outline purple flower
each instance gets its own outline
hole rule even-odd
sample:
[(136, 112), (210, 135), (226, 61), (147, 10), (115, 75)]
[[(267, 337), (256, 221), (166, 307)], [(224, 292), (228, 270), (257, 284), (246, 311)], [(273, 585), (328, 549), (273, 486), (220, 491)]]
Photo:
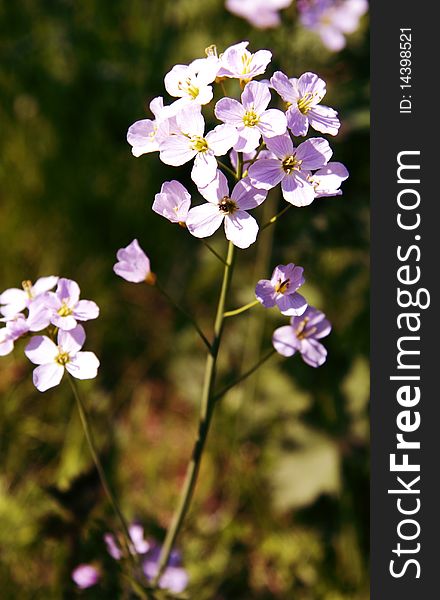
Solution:
[(0, 329), (0, 356), (5, 356), (13, 350), (15, 341), (30, 331), (29, 326), (24, 315), (20, 313), (10, 320), (2, 319), (0, 321), (6, 322), (6, 325)]
[(292, 0), (226, 0), (226, 8), (232, 13), (247, 20), (252, 25), (261, 29), (273, 28), (279, 26), (281, 21), (278, 10), (288, 7), (292, 2)]
[(275, 330), (272, 340), (273, 345), (277, 352), (286, 357), (293, 356), (298, 350), (301, 354), (304, 362), (313, 367), (321, 366), (326, 361), (327, 351), (323, 345), (317, 341), (330, 333), (331, 329), (331, 325), (323, 313), (313, 307), (309, 306), (301, 316), (296, 316), (291, 318), (290, 325), (281, 327)]
[(117, 258), (118, 262), (114, 265), (113, 269), (116, 274), (129, 282), (138, 283), (145, 282), (150, 283), (154, 283), (154, 276), (151, 272), (149, 259), (140, 246), (137, 239), (134, 239), (127, 247), (119, 249), (117, 252)]
[(302, 74), (298, 79), (294, 78), (290, 79), (280, 71), (276, 71), (271, 80), (271, 85), (288, 105), (287, 118), (288, 126), (295, 136), (307, 136), (309, 125), (319, 132), (334, 135), (338, 133), (340, 122), (337, 116), (337, 112), (331, 108), (319, 105), (326, 92), (326, 83), (315, 74), (310, 72)]
[(270, 308), (276, 305), (282, 314), (289, 316), (299, 316), (303, 314), (307, 307), (307, 302), (304, 297), (297, 293), (298, 288), (304, 285), (303, 268), (291, 263), (284, 265), (278, 265), (274, 270), (270, 280), (260, 280), (257, 284), (255, 291), (256, 297), (266, 308)]
[(11, 288), (4, 291), (0, 296), (0, 313), (7, 318), (12, 318), (26, 308), (28, 308), (35, 299), (53, 288), (58, 283), (58, 277), (53, 276), (39, 278), (33, 285), (31, 281), (23, 281), (22, 286), (23, 289), (15, 288)]
[(86, 589), (95, 585), (100, 581), (101, 575), (97, 568), (90, 564), (79, 564), (73, 571), (71, 576), (78, 588), (82, 589)]
[[(132, 544), (130, 547), (130, 551), (133, 555), (138, 554), (146, 554), (150, 548), (150, 544), (144, 539), (144, 528), (139, 524), (133, 523), (128, 528)], [(110, 533), (106, 533), (104, 536), (104, 540), (106, 544), (108, 553), (116, 560), (120, 560), (123, 556), (123, 553), (119, 544), (116, 540), (114, 535)]]
[(75, 281), (64, 278), (60, 278), (55, 292), (49, 292), (45, 297), (44, 303), (46, 308), (50, 310), (50, 322), (57, 327), (66, 331), (74, 329), (77, 325), (77, 321), (85, 321), (95, 319), (99, 316), (99, 308), (95, 302), (88, 300), (80, 300), (80, 290), (79, 286)]
[(287, 123), (285, 115), (278, 109), (266, 109), (271, 99), (271, 92), (265, 84), (252, 81), (246, 85), (241, 97), (242, 103), (230, 98), (224, 98), (218, 101), (215, 108), (215, 114), (218, 119), (236, 128), (239, 135), (238, 140), (234, 147), (237, 151), (249, 153), (257, 148), (262, 134), (268, 138), (286, 133)]
[(368, 0), (299, 0), (298, 4), (298, 8), (300, 16), (300, 21), (303, 26), (317, 33), (326, 47), (333, 51), (339, 51), (346, 45), (345, 34), (349, 34), (354, 32), (358, 28), (360, 19), (368, 10)]
[(211, 83), (215, 80), (219, 67), (219, 59), (212, 55), (205, 58), (195, 60), (189, 65), (175, 65), (169, 73), (165, 77), (164, 81), (166, 90), (171, 96), (181, 98), (179, 105), (183, 103), (194, 102), (200, 105), (204, 105), (208, 103), (212, 100), (213, 94)]
[(315, 190), (309, 179), (311, 175), (311, 170), (315, 170), (325, 166), (332, 155), (332, 151), (327, 141), (322, 138), (313, 138), (305, 141), (295, 149), (289, 134), (267, 139), (266, 144), (269, 150), (273, 152), (277, 158), (257, 160), (254, 164), (249, 167), (249, 175), (251, 183), (257, 188), (269, 190), (281, 182), (283, 196), (289, 203), (299, 207), (309, 205), (315, 199)]
[(246, 81), (250, 81), (257, 76), (263, 74), (272, 57), (272, 53), (267, 50), (260, 50), (253, 54), (246, 49), (250, 42), (244, 41), (229, 47), (225, 51), (220, 57), (221, 66), (216, 76), (220, 77), (235, 78)]
[(83, 326), (79, 325), (69, 331), (59, 330), (56, 344), (46, 336), (34, 336), (26, 346), (25, 353), (31, 362), (39, 366), (33, 371), (33, 383), (41, 393), (61, 383), (65, 368), (76, 379), (91, 379), (96, 377), (99, 364), (99, 360), (93, 352), (80, 352), (85, 340), (85, 334)]
[(143, 119), (136, 122), (128, 128), (127, 139), (128, 143), (132, 146), (132, 154), (136, 157), (159, 150), (159, 143), (171, 134), (175, 129), (175, 115), (172, 107), (164, 107), (162, 97), (157, 97), (150, 102), (150, 111), (155, 115), (155, 120), (147, 119)]
[(177, 114), (177, 122), (180, 132), (169, 137), (160, 144), (160, 158), (166, 165), (179, 166), (195, 158), (191, 176), (198, 187), (204, 187), (214, 180), (217, 168), (217, 161), (215, 157), (226, 154), (236, 143), (238, 139), (238, 134), (236, 128), (229, 125), (220, 125), (205, 135), (204, 133), (205, 123), (199, 107), (190, 106)]
[[(181, 558), (179, 552), (172, 550), (168, 564), (159, 582), (159, 588), (168, 590), (173, 593), (178, 594), (184, 591), (188, 584), (189, 579), (186, 571), (181, 565)], [(143, 563), (143, 570), (148, 580), (151, 581), (156, 577), (158, 570), (158, 565), (162, 546), (156, 545), (147, 554), (146, 559)]]
[(156, 194), (152, 209), (158, 214), (163, 216), (173, 223), (185, 223), (191, 203), (191, 196), (185, 187), (177, 181), (173, 180), (162, 185), (160, 193)]
[(342, 163), (336, 162), (330, 162), (323, 168), (314, 173), (309, 179), (314, 187), (316, 196), (317, 198), (324, 197), (342, 195), (342, 191), (340, 189), (341, 183), (348, 178), (349, 174), (347, 169)]
[(208, 187), (198, 189), (202, 195), (208, 202), (203, 205), (192, 208), (188, 214), (186, 224), (191, 234), (200, 239), (211, 235), (224, 223), (226, 238), (239, 248), (246, 248), (255, 242), (259, 228), (257, 222), (247, 211), (256, 207), (265, 200), (267, 193), (255, 189), (249, 182), (247, 178), (238, 182), (230, 195), (227, 180), (223, 173), (218, 171), (215, 179)]

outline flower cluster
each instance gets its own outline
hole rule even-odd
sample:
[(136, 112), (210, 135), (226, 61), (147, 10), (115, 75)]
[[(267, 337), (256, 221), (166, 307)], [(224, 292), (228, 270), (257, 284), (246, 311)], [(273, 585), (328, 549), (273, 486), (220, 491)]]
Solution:
[[(239, 248), (247, 248), (256, 241), (260, 225), (249, 212), (266, 200), (268, 191), (280, 184), (284, 200), (297, 207), (307, 206), (316, 198), (341, 194), (340, 185), (349, 175), (342, 163), (330, 161), (333, 153), (327, 140), (322, 137), (313, 137), (298, 143), (293, 137), (305, 137), (311, 128), (320, 133), (335, 136), (340, 126), (338, 115), (334, 109), (321, 104), (326, 92), (326, 84), (318, 75), (308, 72), (297, 78), (290, 78), (279, 70), (268, 80), (256, 81), (256, 77), (264, 75), (272, 57), (269, 50), (248, 51), (248, 42), (240, 42), (228, 48), (218, 56), (215, 47), (208, 48), (206, 57), (197, 59), (188, 65), (175, 65), (165, 77), (164, 82), (167, 92), (178, 99), (166, 106), (161, 96), (150, 103), (155, 119), (138, 121), (129, 128), (127, 138), (135, 156), (157, 151), (161, 161), (168, 165), (179, 166), (193, 161), (191, 177), (205, 203), (193, 207), (191, 193), (177, 180), (165, 182), (153, 202), (153, 210), (170, 221), (185, 226), (192, 235), (198, 238), (208, 238), (224, 224), (225, 237)], [(220, 83), (224, 96), (215, 103), (213, 113), (220, 123), (208, 132), (202, 110), (214, 99), (213, 83)], [(242, 90), (240, 100), (228, 96), (226, 90), (230, 79), (239, 80)], [(237, 155), (243, 156), (243, 167), (233, 187), (229, 184), (226, 175), (238, 169)], [(218, 159), (229, 153), (230, 165)], [(277, 98), (283, 109), (269, 106)]]
[[(141, 561), (143, 573), (148, 581), (152, 582), (157, 575), (161, 546), (154, 540), (145, 540), (143, 527), (137, 523), (133, 523), (128, 527), (131, 541), (130, 552), (134, 555), (138, 555)], [(187, 587), (189, 578), (187, 572), (182, 566), (182, 559), (179, 551), (173, 550), (167, 565), (161, 577), (158, 585), (160, 589), (164, 589), (176, 594), (183, 592)], [(101, 572), (98, 566), (84, 563), (77, 566), (72, 573), (72, 578), (78, 588), (85, 589), (96, 585), (101, 580)], [(114, 534), (106, 532), (104, 539), (107, 551), (114, 560), (119, 561), (124, 558), (124, 552), (122, 546)]]
[[(345, 45), (345, 35), (353, 33), (358, 28), (360, 19), (368, 10), (368, 0), (298, 0), (297, 7), (300, 22), (302, 26), (318, 34), (326, 47), (332, 51), (340, 51)], [(257, 28), (264, 29), (277, 27), (282, 23), (279, 11), (288, 7), (292, 4), (292, 0), (226, 0), (226, 8), (232, 13), (247, 20), (252, 25)]]
[(59, 384), (66, 369), (73, 377), (80, 379), (90, 379), (95, 377), (100, 363), (94, 353), (81, 351), (85, 341), (85, 329), (78, 323), (97, 318), (100, 310), (94, 301), (80, 299), (80, 288), (74, 280), (53, 276), (39, 278), (34, 284), (30, 281), (24, 281), (21, 288), (9, 288), (0, 295), (0, 312), (4, 326), (0, 328), (0, 357), (9, 354), (14, 349), (15, 341), (28, 336), (41, 331), (45, 335), (33, 335), (25, 348), (25, 355), (37, 366), (33, 373), (33, 382), (37, 389), (42, 392)]

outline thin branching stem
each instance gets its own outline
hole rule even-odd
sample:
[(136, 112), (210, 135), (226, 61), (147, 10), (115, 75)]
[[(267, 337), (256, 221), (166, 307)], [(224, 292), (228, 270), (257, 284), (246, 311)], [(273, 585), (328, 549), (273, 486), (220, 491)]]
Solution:
[(228, 311), (224, 313), (224, 317), (232, 317), (240, 314), (250, 309), (259, 304), (260, 304), (259, 300), (255, 300), (245, 305), (234, 310)]
[(265, 224), (260, 227), (260, 232), (278, 221), (280, 217), (284, 215), (293, 205), (289, 203), (286, 207), (277, 214), (270, 219)]

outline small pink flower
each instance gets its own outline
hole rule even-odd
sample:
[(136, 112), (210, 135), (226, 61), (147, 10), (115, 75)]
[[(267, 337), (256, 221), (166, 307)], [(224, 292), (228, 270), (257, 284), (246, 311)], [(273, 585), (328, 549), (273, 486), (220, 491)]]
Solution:
[(113, 268), (114, 272), (119, 276), (129, 282), (138, 283), (144, 282), (153, 283), (154, 281), (154, 276), (151, 272), (150, 267), (150, 261), (148, 257), (144, 252), (140, 246), (137, 239), (134, 239), (127, 247), (119, 249), (117, 252), (117, 258), (119, 262), (116, 263)]
[(207, 58), (197, 59), (188, 65), (175, 65), (169, 73), (165, 77), (164, 81), (166, 90), (171, 96), (180, 98), (178, 106), (188, 103), (194, 102), (200, 105), (204, 105), (210, 102), (213, 96), (213, 92), (211, 84), (216, 78), (219, 67), (219, 62), (217, 57), (213, 56), (208, 56)]
[(90, 564), (79, 564), (73, 571), (71, 576), (78, 588), (82, 589), (86, 589), (91, 587), (95, 585), (100, 581), (101, 577), (99, 570)]
[(69, 331), (59, 330), (56, 344), (46, 336), (34, 336), (27, 345), (25, 352), (30, 361), (38, 366), (33, 372), (33, 382), (38, 391), (43, 392), (57, 385), (61, 382), (65, 369), (74, 377), (78, 379), (91, 379), (96, 377), (99, 365), (99, 361), (94, 353), (80, 351), (85, 341), (85, 332), (83, 326), (79, 325)]
[(95, 302), (88, 300), (80, 300), (80, 290), (79, 285), (75, 281), (65, 278), (61, 278), (58, 282), (57, 288), (55, 292), (49, 292), (44, 299), (44, 305), (50, 312), (50, 322), (57, 327), (67, 331), (73, 329), (77, 326), (77, 321), (86, 321), (96, 319), (99, 315), (99, 308)]
[(303, 268), (291, 263), (284, 265), (278, 265), (274, 270), (270, 280), (260, 280), (257, 284), (255, 292), (257, 299), (267, 308), (277, 306), (282, 314), (289, 316), (298, 316), (303, 314), (307, 307), (307, 300), (296, 291), (304, 284)]
[(260, 50), (253, 54), (247, 50), (248, 41), (244, 41), (229, 47), (225, 51), (220, 57), (221, 66), (218, 72), (218, 77), (234, 78), (245, 81), (250, 81), (257, 76), (263, 74), (272, 57), (272, 53), (267, 50)]
[(274, 28), (281, 24), (281, 20), (278, 11), (288, 7), (292, 2), (292, 0), (226, 0), (226, 7), (230, 12), (247, 20), (252, 25), (257, 28), (262, 29)]
[(23, 281), (22, 285), (22, 289), (16, 288), (11, 288), (4, 291), (0, 296), (0, 313), (10, 319), (25, 309), (30, 307), (31, 303), (37, 298), (52, 289), (58, 283), (58, 277), (52, 276), (39, 278), (33, 285), (31, 281)]
[(191, 196), (185, 187), (177, 181), (173, 180), (173, 181), (163, 183), (160, 193), (156, 194), (152, 208), (156, 213), (161, 215), (173, 223), (185, 223), (191, 203)]

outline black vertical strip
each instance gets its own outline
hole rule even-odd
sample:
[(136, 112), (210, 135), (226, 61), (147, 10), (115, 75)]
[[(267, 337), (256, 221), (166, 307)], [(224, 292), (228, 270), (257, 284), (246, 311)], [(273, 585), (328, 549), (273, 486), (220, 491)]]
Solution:
[[(372, 387), (371, 410), (372, 457), (371, 507), (372, 600), (429, 600), (440, 597), (438, 582), (440, 567), (438, 546), (440, 531), (440, 398), (435, 374), (440, 373), (439, 327), (437, 313), (439, 306), (437, 290), (440, 273), (440, 221), (438, 217), (440, 160), (438, 81), (439, 33), (433, 11), (436, 5), (428, 2), (371, 0), (371, 81), (372, 85), (371, 162), (371, 222), (372, 228), (371, 265), (372, 271), (371, 328)], [(398, 181), (398, 155), (402, 152), (417, 152), (421, 154), (402, 154), (401, 159), (405, 164), (420, 165), (420, 169), (401, 169), (401, 178), (420, 182)], [(394, 453), (397, 466), (399, 471), (390, 471), (390, 457)], [(412, 444), (409, 449), (397, 448), (399, 433), (404, 444)], [(405, 471), (405, 460), (413, 469), (420, 465), (420, 471)], [(398, 293), (400, 287), (400, 304), (414, 303), (411, 307), (399, 306)], [(398, 361), (399, 345), (404, 352)], [(407, 380), (389, 379), (398, 376)], [(417, 403), (417, 388), (421, 390)], [(391, 495), (388, 490), (399, 491)]]

